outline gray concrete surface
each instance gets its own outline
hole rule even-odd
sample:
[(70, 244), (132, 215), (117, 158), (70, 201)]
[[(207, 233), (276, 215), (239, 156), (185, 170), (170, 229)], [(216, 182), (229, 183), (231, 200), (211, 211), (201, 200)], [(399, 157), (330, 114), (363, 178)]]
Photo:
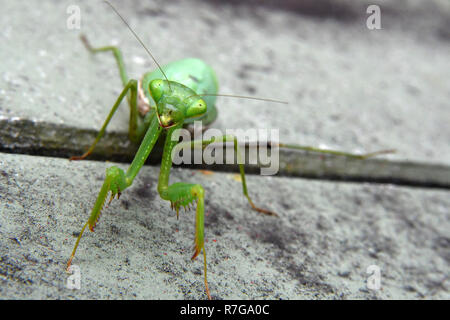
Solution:
[[(449, 200), (448, 191), (364, 184), (322, 182), (297, 179), (248, 176), (248, 183), (253, 200), (258, 204), (276, 211), (280, 218), (263, 216), (250, 210), (241, 192), (240, 184), (232, 174), (218, 173), (206, 175), (199, 171), (182, 169), (173, 171), (172, 181), (200, 182), (206, 189), (206, 232), (210, 290), (215, 299), (408, 299), (449, 299)], [(132, 187), (105, 209), (95, 232), (84, 234), (74, 263), (81, 269), (81, 290), (70, 290), (65, 287), (68, 276), (63, 272), (78, 233), (86, 220), (102, 182), (107, 163), (89, 161), (72, 163), (62, 159), (0, 154), (0, 298), (77, 299), (205, 299), (201, 258), (194, 262), (190, 260), (194, 229), (194, 212), (181, 212), (179, 222), (167, 202), (161, 201), (156, 192), (157, 167), (145, 167)], [(381, 268), (381, 290), (373, 291), (366, 288), (366, 268), (375, 264)]]
[[(398, 149), (398, 153), (388, 157), (450, 164), (450, 130), (448, 124), (449, 114), (450, 80), (448, 76), (450, 45), (446, 33), (450, 12), (448, 1), (429, 1), (397, 2), (381, 1), (383, 30), (369, 30), (366, 26), (366, 1), (356, 4), (353, 18), (344, 20), (303, 16), (293, 12), (256, 7), (209, 4), (203, 1), (136, 1), (131, 7), (117, 2), (118, 8), (162, 64), (178, 59), (191, 56), (202, 58), (213, 66), (217, 73), (222, 93), (251, 95), (281, 99), (291, 102), (288, 106), (252, 101), (222, 98), (218, 101), (220, 116), (214, 127), (224, 130), (228, 128), (280, 128), (280, 141), (329, 147), (352, 151), (369, 151), (388, 148)], [(130, 76), (136, 78), (155, 66), (150, 59), (111, 9), (100, 1), (41, 1), (31, 2), (3, 1), (4, 12), (9, 12), (0, 22), (0, 74), (0, 99), (1, 103), (0, 120), (23, 118), (98, 130), (122, 88), (113, 58), (109, 54), (91, 57), (77, 37), (84, 32), (94, 45), (116, 44), (122, 49)], [(71, 30), (66, 27), (67, 7), (72, 4), (79, 5), (81, 12), (81, 30)], [(119, 112), (110, 127), (111, 131), (127, 131), (128, 114), (125, 106)], [(343, 1), (349, 6), (353, 2)]]
[[(288, 106), (220, 98), (217, 128), (279, 128), (281, 141), (357, 151), (396, 148), (398, 152), (385, 158), (450, 165), (449, 132), (450, 65), (449, 8), (448, 1), (373, 1), (382, 5), (382, 30), (369, 31), (365, 25), (367, 1), (333, 1), (340, 10), (349, 10), (344, 19), (328, 14), (300, 15), (297, 11), (190, 1), (148, 1), (116, 6), (162, 64), (193, 55), (208, 61), (217, 71), (222, 93), (253, 95), (290, 101)], [(217, 299), (399, 299), (449, 299), (449, 191), (402, 187), (386, 184), (342, 183), (250, 175), (247, 180), (255, 202), (279, 213), (278, 219), (258, 215), (249, 209), (235, 175), (224, 173), (205, 174), (198, 170), (174, 169), (172, 181), (200, 182), (207, 190), (206, 228), (210, 290)], [(193, 213), (181, 213), (180, 221), (156, 192), (158, 167), (144, 167), (135, 184), (105, 211), (95, 232), (84, 235), (75, 262), (82, 270), (81, 290), (67, 290), (65, 267), (77, 234), (86, 220), (110, 163), (89, 161), (72, 163), (64, 159), (0, 153), (0, 298), (67, 299), (204, 299), (201, 256), (197, 261), (190, 261), (194, 230)], [(0, 21), (0, 129), (16, 121), (56, 128), (30, 138), (30, 147), (37, 149), (66, 127), (97, 131), (121, 89), (116, 64), (110, 55), (89, 56), (77, 37), (84, 32), (94, 45), (118, 44), (123, 51), (130, 77), (136, 78), (154, 66), (122, 23), (104, 3), (89, 1), (1, 1), (5, 14)], [(381, 290), (373, 291), (366, 288), (366, 268), (372, 264), (381, 267)], [(66, 28), (67, 6), (73, 4), (81, 6), (81, 31)], [(126, 132), (128, 117), (126, 106), (114, 118), (109, 132)]]

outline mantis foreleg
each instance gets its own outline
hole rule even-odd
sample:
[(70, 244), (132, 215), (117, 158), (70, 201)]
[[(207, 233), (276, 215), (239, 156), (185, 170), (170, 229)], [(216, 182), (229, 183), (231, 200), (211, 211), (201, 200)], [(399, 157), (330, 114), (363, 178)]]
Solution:
[(80, 240), (85, 229), (88, 225), (91, 231), (94, 231), (94, 228), (99, 218), (107, 196), (110, 191), (111, 193), (111, 201), (116, 195), (119, 197), (122, 191), (131, 185), (137, 174), (145, 162), (160, 134), (162, 129), (159, 125), (157, 118), (153, 116), (150, 125), (132, 163), (126, 173), (121, 169), (115, 166), (110, 167), (106, 171), (106, 177), (103, 185), (99, 193), (96, 201), (91, 213), (90, 217), (82, 229), (78, 237), (75, 245), (67, 264), (68, 269), (74, 257)]
[(198, 184), (192, 184), (181, 182), (175, 183), (169, 186), (169, 181), (170, 171), (172, 164), (172, 150), (178, 142), (177, 140), (172, 140), (172, 134), (182, 126), (178, 125), (167, 130), (167, 137), (165, 143), (158, 184), (158, 191), (162, 199), (170, 201), (172, 208), (176, 210), (178, 216), (180, 207), (190, 206), (195, 201), (197, 206), (196, 211), (196, 226), (194, 246), (194, 253), (191, 259), (195, 259), (201, 251), (203, 251), (204, 261), (204, 279), (206, 291), (208, 298), (211, 299), (207, 279), (207, 273), (206, 252), (204, 246), (204, 190), (202, 186)]

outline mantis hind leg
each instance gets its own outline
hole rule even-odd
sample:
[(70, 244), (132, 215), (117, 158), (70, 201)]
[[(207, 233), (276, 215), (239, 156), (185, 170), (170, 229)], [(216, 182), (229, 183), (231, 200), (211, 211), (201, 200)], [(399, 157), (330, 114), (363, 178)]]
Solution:
[(86, 37), (82, 34), (81, 39), (86, 48), (92, 53), (95, 53), (108, 51), (112, 51), (117, 62), (120, 74), (124, 87), (123, 91), (116, 101), (98, 134), (92, 145), (90, 147), (83, 155), (70, 157), (70, 160), (82, 160), (91, 154), (99, 140), (102, 138), (109, 123), (124, 97), (126, 96), (130, 107), (129, 134), (130, 140), (138, 144), (144, 132), (145, 127), (138, 115), (137, 100), (137, 93), (138, 85), (136, 80), (129, 80), (126, 71), (121, 52), (117, 47), (111, 46), (92, 48)]
[(328, 149), (320, 148), (309, 146), (300, 145), (292, 144), (287, 144), (279, 143), (275, 146), (282, 148), (312, 152), (342, 156), (350, 158), (359, 159), (363, 160), (374, 157), (384, 154), (395, 153), (396, 150), (390, 149), (380, 150), (364, 154), (356, 154), (343, 151)]
[[(110, 121), (120, 105), (123, 99), (127, 95), (128, 91), (130, 91), (132, 110), (134, 109), (136, 113), (134, 116), (132, 111), (132, 118), (136, 118), (137, 115), (136, 101), (137, 89), (137, 80), (130, 80), (121, 93), (117, 99), (115, 103), (111, 109), (98, 134), (92, 145), (90, 147), (83, 155), (79, 156), (72, 156), (69, 160), (81, 160), (85, 158), (91, 154), (99, 141), (103, 136)], [(133, 122), (130, 118), (130, 126), (129, 131), (130, 139), (134, 142), (139, 142), (139, 140), (142, 135), (144, 127), (143, 123), (138, 124), (136, 119)], [(131, 125), (131, 122), (132, 122), (136, 125)]]
[(112, 52), (116, 60), (119, 70), (121, 79), (124, 86), (128, 83), (128, 77), (126, 71), (125, 65), (123, 59), (120, 49), (114, 46), (107, 46), (95, 48), (92, 47), (87, 39), (85, 35), (81, 35), (80, 38), (87, 50), (88, 50), (92, 53), (94, 53), (110, 51)]

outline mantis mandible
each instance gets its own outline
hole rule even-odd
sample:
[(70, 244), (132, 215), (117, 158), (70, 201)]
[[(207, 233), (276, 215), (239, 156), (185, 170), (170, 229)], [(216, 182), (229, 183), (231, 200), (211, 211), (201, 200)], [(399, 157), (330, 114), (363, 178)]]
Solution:
[[(126, 172), (114, 165), (106, 170), (106, 176), (88, 220), (81, 229), (66, 267), (69, 269), (84, 231), (88, 227), (93, 232), (109, 193), (111, 193), (109, 204), (115, 197), (119, 198), (123, 191), (132, 185), (133, 181), (142, 167), (159, 137), (164, 131), (166, 135), (157, 189), (161, 198), (170, 202), (178, 217), (180, 206), (186, 207), (196, 202), (196, 211), (194, 252), (191, 258), (193, 261), (202, 251), (204, 262), (204, 284), (207, 297), (211, 299), (207, 278), (207, 266), (204, 242), (204, 221), (205, 193), (203, 187), (199, 184), (180, 182), (169, 185), (169, 177), (172, 164), (172, 150), (179, 143), (171, 138), (174, 132), (185, 124), (200, 120), (206, 124), (213, 122), (217, 115), (215, 104), (216, 97), (229, 95), (219, 95), (216, 77), (212, 68), (200, 59), (190, 58), (173, 62), (161, 67), (153, 56), (125, 20), (109, 2), (105, 1), (123, 21), (158, 66), (156, 70), (144, 74), (141, 80), (128, 79), (121, 51), (115, 46), (93, 48), (85, 36), (81, 36), (82, 42), (91, 53), (112, 52), (116, 60), (124, 88), (117, 99), (91, 147), (81, 156), (70, 157), (70, 160), (82, 160), (91, 154), (98, 142), (103, 136), (110, 121), (123, 99), (127, 99), (130, 108), (129, 137), (132, 142), (140, 145), (134, 159)], [(279, 144), (280, 147), (336, 154), (363, 159), (392, 151), (386, 150), (363, 155), (304, 146)], [(243, 193), (253, 210), (271, 216), (277, 216), (274, 212), (256, 206), (250, 198), (247, 188), (243, 163), (239, 162), (239, 167)], [(192, 141), (192, 145), (203, 146), (217, 142), (233, 142), (236, 154), (240, 155), (238, 142), (236, 137), (230, 135), (199, 141)], [(285, 102), (275, 100), (240, 96), (233, 97), (246, 98), (281, 103)]]

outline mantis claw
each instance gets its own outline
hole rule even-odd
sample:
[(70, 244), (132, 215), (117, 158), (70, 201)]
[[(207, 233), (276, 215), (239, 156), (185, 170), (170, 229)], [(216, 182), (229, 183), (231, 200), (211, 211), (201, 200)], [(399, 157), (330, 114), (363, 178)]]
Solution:
[(83, 160), (91, 154), (91, 151), (89, 151), (80, 156), (71, 156), (69, 159), (69, 161), (72, 161)]
[(67, 271), (74, 257), (81, 238), (86, 228), (89, 227), (89, 231), (93, 232), (100, 217), (108, 194), (111, 190), (111, 196), (107, 205), (109, 205), (114, 198), (116, 194), (119, 199), (121, 193), (127, 186), (124, 171), (114, 166), (107, 169), (106, 173), (106, 177), (102, 187), (98, 195), (90, 216), (87, 222), (86, 222), (77, 238), (76, 243), (67, 264)]
[(186, 210), (186, 205), (190, 210), (190, 205), (196, 202), (196, 230), (194, 242), (194, 251), (191, 260), (194, 260), (203, 250), (204, 260), (204, 280), (206, 293), (209, 299), (211, 298), (207, 281), (207, 276), (206, 255), (204, 245), (204, 190), (202, 186), (198, 184), (179, 183), (175, 183), (168, 187), (160, 189), (161, 198), (170, 201), (172, 209), (175, 209), (177, 213), (177, 220), (179, 213), (179, 209), (182, 205)]
[(265, 209), (257, 207), (250, 198), (248, 195), (247, 198), (252, 208), (252, 209), (256, 211), (267, 215), (272, 216), (278, 217), (278, 216), (275, 212)]
[(110, 198), (108, 202), (108, 207), (114, 198), (114, 194), (112, 193)]

